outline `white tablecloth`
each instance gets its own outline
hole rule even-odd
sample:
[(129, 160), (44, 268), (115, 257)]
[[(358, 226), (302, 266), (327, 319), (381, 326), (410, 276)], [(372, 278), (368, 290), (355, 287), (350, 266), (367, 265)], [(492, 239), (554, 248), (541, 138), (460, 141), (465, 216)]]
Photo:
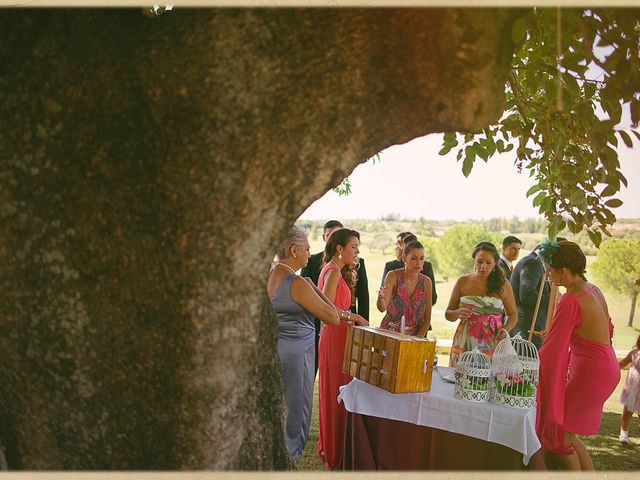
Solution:
[[(438, 373), (434, 371), (431, 392), (394, 394), (354, 378), (348, 385), (340, 387), (338, 402), (342, 401), (349, 412), (412, 423), (418, 425), (444, 430), (500, 444), (511, 448), (523, 454), (523, 463), (527, 465), (531, 457), (541, 446), (535, 432), (535, 408), (526, 410), (500, 406), (487, 402), (472, 402), (453, 398), (454, 385), (441, 379)], [(454, 368), (437, 367), (442, 375), (454, 374)]]

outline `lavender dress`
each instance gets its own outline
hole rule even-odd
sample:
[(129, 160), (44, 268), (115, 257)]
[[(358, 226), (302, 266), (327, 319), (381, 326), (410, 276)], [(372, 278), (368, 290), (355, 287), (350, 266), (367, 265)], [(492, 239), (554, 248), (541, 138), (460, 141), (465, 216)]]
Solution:
[(284, 394), (287, 410), (286, 414), (285, 441), (287, 448), (293, 459), (297, 459), (303, 454), (309, 433), (312, 405), (315, 371), (315, 334), (314, 317), (291, 298), (291, 283), (297, 276), (293, 274), (289, 274), (282, 280), (275, 293), (270, 299), (279, 323), (278, 352), (283, 368)]

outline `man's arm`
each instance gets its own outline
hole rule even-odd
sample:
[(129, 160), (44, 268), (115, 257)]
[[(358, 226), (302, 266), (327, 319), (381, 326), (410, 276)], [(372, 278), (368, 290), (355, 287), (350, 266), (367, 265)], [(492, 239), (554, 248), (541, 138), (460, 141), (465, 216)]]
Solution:
[(369, 319), (369, 300), (368, 281), (364, 259), (360, 259), (360, 265), (357, 272), (358, 276), (356, 287), (356, 291), (357, 313), (368, 321)]
[(384, 284), (384, 282), (388, 272), (392, 269), (390, 269), (390, 263), (392, 262), (386, 262), (384, 268), (381, 283), (381, 288)]
[(422, 273), (430, 278), (431, 282), (432, 298), (432, 306), (437, 302), (437, 298), (436, 285), (433, 269), (431, 262), (425, 261), (423, 266)]

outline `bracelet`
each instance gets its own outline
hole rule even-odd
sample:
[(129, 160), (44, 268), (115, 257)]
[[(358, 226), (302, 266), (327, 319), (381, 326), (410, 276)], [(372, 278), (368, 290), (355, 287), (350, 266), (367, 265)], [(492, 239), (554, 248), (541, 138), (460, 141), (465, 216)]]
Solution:
[(351, 312), (350, 310), (346, 310), (341, 313), (341, 318), (346, 318), (347, 321), (349, 321), (351, 317)]

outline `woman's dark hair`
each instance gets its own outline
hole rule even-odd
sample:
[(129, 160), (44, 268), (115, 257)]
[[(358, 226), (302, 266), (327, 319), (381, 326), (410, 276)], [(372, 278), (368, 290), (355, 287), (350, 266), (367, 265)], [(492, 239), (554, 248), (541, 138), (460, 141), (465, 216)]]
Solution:
[(636, 348), (640, 350), (640, 335), (638, 335), (635, 346), (636, 346)]
[(408, 255), (411, 250), (414, 249), (423, 249), (424, 251), (424, 246), (418, 241), (417, 240), (413, 240), (408, 243), (406, 243), (403, 251), (404, 255)]
[(489, 275), (487, 281), (487, 295), (502, 295), (503, 287), (505, 282), (505, 278), (501, 268), (499, 268), (498, 264), (500, 256), (497, 249), (493, 243), (489, 242), (480, 242), (474, 249), (471, 256), (474, 260), (479, 251), (485, 251), (491, 254), (494, 260), (494, 269)]
[[(359, 240), (360, 236), (357, 231), (346, 228), (340, 228), (333, 231), (326, 243), (323, 258), (325, 264), (329, 262), (336, 253), (338, 244), (339, 245), (345, 248), (351, 237), (355, 237)], [(357, 281), (357, 272), (355, 266), (351, 265), (346, 265), (341, 269), (341, 273), (351, 292), (352, 298), (355, 296), (355, 288)]]
[(580, 247), (576, 243), (566, 240), (558, 241), (558, 246), (551, 256), (549, 266), (556, 269), (566, 268), (574, 274), (580, 276), (584, 281), (588, 281), (585, 276), (586, 258)]

